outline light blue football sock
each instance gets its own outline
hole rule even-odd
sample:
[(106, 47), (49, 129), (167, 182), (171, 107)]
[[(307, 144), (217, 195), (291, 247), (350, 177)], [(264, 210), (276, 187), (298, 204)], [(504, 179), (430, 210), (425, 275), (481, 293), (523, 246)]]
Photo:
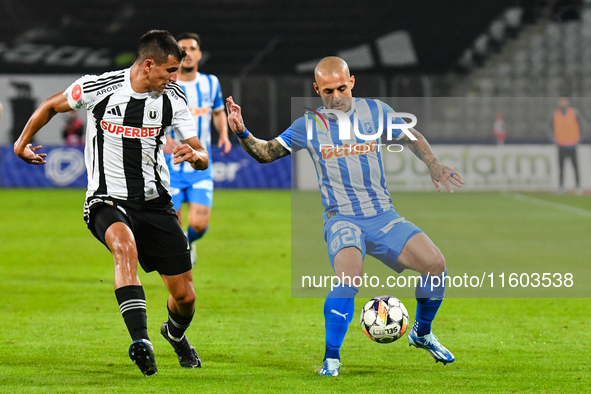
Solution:
[(354, 312), (354, 298), (358, 291), (356, 288), (349, 286), (344, 283), (330, 291), (324, 305), (325, 329), (326, 332), (325, 353), (324, 359), (332, 358), (341, 360), (339, 351), (345, 337), (348, 327), (352, 320)]
[[(417, 304), (415, 320), (413, 327), (418, 336), (423, 336), (431, 333), (431, 324), (444, 298), (445, 286), (445, 281), (444, 279), (447, 274), (447, 269), (444, 274), (437, 276), (433, 276), (421, 275), (421, 279), (417, 285), (415, 291), (415, 295), (417, 300)], [(434, 280), (432, 278), (440, 278)]]
[(201, 238), (207, 233), (209, 226), (207, 226), (205, 230), (202, 232), (198, 232), (194, 230), (190, 225), (187, 232), (187, 236), (189, 243), (191, 243)]

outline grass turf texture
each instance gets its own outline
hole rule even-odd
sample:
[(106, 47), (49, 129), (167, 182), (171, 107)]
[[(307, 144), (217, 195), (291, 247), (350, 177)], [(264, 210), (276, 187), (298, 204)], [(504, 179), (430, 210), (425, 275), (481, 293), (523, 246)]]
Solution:
[[(166, 318), (166, 291), (158, 275), (140, 273), (148, 303), (148, 328), (154, 344), (159, 374), (145, 379), (126, 355), (130, 340), (114, 298), (112, 258), (107, 250), (91, 236), (82, 221), (83, 191), (0, 190), (0, 383), (0, 392), (21, 393), (77, 393), (84, 392), (168, 393), (277, 391), (294, 392), (386, 392), (555, 393), (586, 392), (591, 384), (589, 313), (591, 309), (587, 299), (446, 299), (434, 325), (434, 331), (458, 359), (445, 367), (434, 362), (425, 351), (407, 347), (406, 336), (394, 344), (382, 345), (370, 342), (358, 326), (358, 313), (366, 299), (356, 301), (356, 314), (341, 352), (344, 365), (338, 378), (316, 376), (323, 355), (324, 337), (322, 299), (291, 299), (290, 292), (290, 192), (217, 190), (209, 234), (199, 243), (199, 262), (194, 274), (198, 299), (195, 319), (187, 335), (204, 360), (202, 370), (181, 369), (171, 348), (159, 334), (159, 327)], [(556, 215), (552, 224), (554, 231), (545, 230), (548, 209), (494, 194), (402, 194), (395, 195), (396, 206), (402, 214), (423, 228), (444, 252), (450, 267), (460, 258), (488, 259), (493, 266), (500, 255), (490, 254), (489, 242), (503, 247), (502, 258), (520, 260), (539, 242), (589, 260), (589, 218), (563, 212)], [(589, 197), (535, 195), (542, 199), (591, 210)], [(460, 222), (476, 218), (483, 223), (491, 223), (491, 231), (463, 226)], [(511, 231), (501, 231), (500, 225), (508, 230), (525, 226), (530, 231), (521, 243)], [(521, 213), (498, 224), (498, 214), (507, 210)], [(415, 300), (403, 299), (413, 320)], [(573, 232), (560, 230), (574, 226), (581, 234), (573, 239)]]

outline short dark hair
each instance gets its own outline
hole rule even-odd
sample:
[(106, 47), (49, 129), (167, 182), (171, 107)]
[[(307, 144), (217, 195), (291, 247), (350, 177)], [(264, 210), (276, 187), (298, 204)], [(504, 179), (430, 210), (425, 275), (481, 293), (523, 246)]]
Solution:
[(185, 39), (194, 39), (197, 43), (200, 49), (201, 47), (201, 40), (198, 34), (191, 32), (186, 32), (177, 36), (176, 39), (178, 41)]
[(181, 49), (177, 42), (174, 38), (171, 33), (165, 30), (151, 30), (142, 36), (138, 44), (136, 59), (136, 61), (151, 58), (158, 65), (166, 63), (170, 55), (180, 62), (186, 55), (185, 51)]

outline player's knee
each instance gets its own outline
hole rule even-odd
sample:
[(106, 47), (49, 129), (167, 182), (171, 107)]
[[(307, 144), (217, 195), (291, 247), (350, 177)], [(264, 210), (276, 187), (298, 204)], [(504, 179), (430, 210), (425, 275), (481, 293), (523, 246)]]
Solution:
[(194, 220), (189, 224), (193, 229), (193, 230), (200, 234), (205, 233), (208, 227), (208, 220), (206, 219), (196, 219), (198, 220)]
[(188, 305), (192, 305), (195, 303), (196, 297), (194, 289), (189, 287), (189, 288), (184, 291), (178, 292), (176, 292), (173, 296), (173, 297), (178, 305), (183, 306)]
[(345, 278), (345, 282), (351, 281), (356, 277), (361, 277), (363, 274), (363, 257), (361, 251), (356, 247), (347, 247), (340, 250), (336, 255), (333, 263), (336, 276), (342, 279)]
[(433, 254), (429, 260), (428, 267), (428, 271), (430, 275), (439, 275), (445, 272), (446, 268), (446, 262), (444, 256), (438, 250), (437, 253), (433, 253)]
[(137, 250), (135, 244), (131, 240), (125, 239), (116, 239), (109, 246), (114, 258), (116, 264), (123, 262), (132, 260), (133, 261), (137, 261)]

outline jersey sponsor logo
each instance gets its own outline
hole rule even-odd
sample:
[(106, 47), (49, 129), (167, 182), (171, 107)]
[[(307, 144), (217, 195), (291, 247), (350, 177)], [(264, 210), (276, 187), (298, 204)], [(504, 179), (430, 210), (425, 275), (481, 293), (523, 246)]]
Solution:
[(118, 125), (110, 123), (105, 121), (101, 121), (101, 129), (111, 134), (120, 135), (127, 138), (145, 138), (154, 137), (158, 135), (160, 131), (161, 127), (153, 128), (138, 128)]
[(121, 83), (117, 83), (119, 84), (115, 84), (102, 89), (97, 92), (96, 95), (99, 96), (106, 93), (111, 92), (122, 87), (124, 85)]
[(74, 101), (78, 101), (81, 97), (82, 91), (81, 86), (78, 84), (77, 84), (73, 87), (72, 92), (72, 98)]
[(150, 121), (156, 122), (160, 120), (161, 118), (161, 113), (159, 109), (156, 107), (152, 106), (147, 108), (146, 108), (145, 112), (147, 117)]
[(193, 116), (199, 116), (206, 115), (210, 112), (210, 108), (208, 107), (200, 107), (198, 108), (190, 108), (190, 111)]
[(178, 100), (185, 100), (174, 90), (172, 89), (174, 88), (169, 86), (169, 89), (166, 90), (167, 94), (174, 98)]
[(321, 144), (320, 147), (323, 160), (326, 160), (335, 158), (339, 158), (357, 155), (362, 155), (366, 154), (370, 152), (375, 152), (379, 149), (378, 145), (375, 141), (371, 143), (349, 144), (341, 145), (343, 146), (328, 144)]

